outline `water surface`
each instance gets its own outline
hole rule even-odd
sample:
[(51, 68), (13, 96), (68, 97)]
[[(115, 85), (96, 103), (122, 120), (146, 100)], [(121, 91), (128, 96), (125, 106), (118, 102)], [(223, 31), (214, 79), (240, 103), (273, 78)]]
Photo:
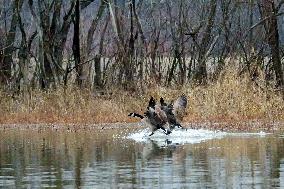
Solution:
[(42, 188), (46, 187), (69, 188), (284, 188), (284, 138), (278, 134), (232, 134), (202, 130), (178, 131), (168, 138), (158, 132), (151, 138), (145, 137), (147, 130), (129, 130), (125, 133), (123, 129), (94, 130), (71, 132), (48, 129), (43, 131), (11, 129), (0, 131), (0, 188)]

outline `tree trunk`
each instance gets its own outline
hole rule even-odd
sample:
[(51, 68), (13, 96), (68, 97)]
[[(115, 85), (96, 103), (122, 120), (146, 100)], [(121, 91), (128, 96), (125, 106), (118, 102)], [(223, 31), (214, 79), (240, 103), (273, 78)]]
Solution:
[(260, 6), (259, 6), (261, 10), (260, 11), (262, 15), (262, 18), (270, 17), (266, 20), (265, 24), (266, 34), (266, 38), (270, 47), (271, 51), (272, 61), (273, 65), (273, 69), (275, 73), (276, 79), (276, 87), (281, 89), (281, 90), (284, 96), (284, 86), (283, 69), (281, 63), (280, 53), (279, 46), (279, 36), (277, 18), (275, 14), (277, 13), (277, 12), (274, 1), (272, 0), (261, 0)]
[(100, 88), (102, 88), (101, 70), (101, 57), (103, 52), (104, 42), (105, 35), (108, 24), (110, 18), (108, 15), (108, 18), (107, 18), (103, 29), (101, 33), (100, 39), (99, 50), (98, 54), (95, 57), (95, 74), (94, 83), (95, 87)]
[[(126, 83), (127, 85), (132, 85), (133, 82), (128, 82), (133, 80), (134, 66), (134, 51), (135, 45), (134, 28), (134, 21), (133, 10), (135, 7), (135, 1), (131, 1), (133, 2), (129, 3), (130, 15), (130, 32), (127, 57), (123, 60), (125, 60), (125, 69)], [(133, 86), (130, 86), (131, 87)]]
[(211, 40), (211, 35), (215, 20), (216, 10), (217, 4), (217, 0), (211, 0), (210, 3), (210, 10), (207, 22), (207, 25), (205, 30), (204, 35), (201, 41), (199, 55), (198, 59), (198, 63), (195, 74), (194, 75), (194, 79), (197, 83), (198, 84), (205, 84), (207, 79), (206, 61), (205, 61), (204, 57), (207, 51), (207, 49)]
[(93, 41), (94, 32), (95, 32), (99, 21), (101, 18), (107, 5), (105, 0), (101, 0), (101, 5), (100, 3), (99, 9), (95, 18), (94, 18), (88, 31), (87, 38), (87, 45), (86, 50), (87, 48), (86, 52), (88, 56), (91, 53)]
[(14, 0), (14, 1), (12, 4), (12, 10), (13, 10), (12, 14), (11, 25), (8, 33), (7, 38), (5, 45), (6, 48), (2, 51), (4, 57), (2, 62), (0, 62), (0, 83), (3, 84), (7, 84), (7, 82), (9, 82), (11, 78), (11, 68), (13, 60), (12, 57), (14, 50), (14, 43), (16, 35), (16, 33), (18, 18), (17, 9), (21, 9), (21, 8), (23, 4), (23, 0)]
[(83, 81), (83, 69), (82, 65), (80, 65), (81, 60), (80, 53), (80, 0), (76, 0), (75, 10), (74, 21), (73, 20), (74, 28), (73, 45), (74, 46), (72, 46), (75, 63), (77, 75), (77, 83), (81, 88)]

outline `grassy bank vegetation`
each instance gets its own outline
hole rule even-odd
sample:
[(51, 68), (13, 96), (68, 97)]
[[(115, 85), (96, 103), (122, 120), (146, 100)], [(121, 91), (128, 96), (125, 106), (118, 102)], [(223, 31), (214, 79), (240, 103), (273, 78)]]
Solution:
[(98, 93), (86, 89), (84, 90), (70, 86), (64, 89), (60, 89), (44, 91), (40, 90), (33, 90), (28, 93), (23, 93), (13, 96), (4, 92), (0, 92), (0, 124), (11, 123), (42, 123), (85, 124), (101, 123), (124, 122), (134, 122), (138, 120), (127, 117), (128, 113), (134, 111), (142, 114), (151, 95), (156, 98), (163, 97), (168, 101), (173, 100), (183, 93), (187, 95), (189, 99), (186, 118), (185, 116), (184, 122), (202, 122), (206, 121), (221, 122), (235, 122), (252, 120), (275, 121), (284, 121), (284, 104), (282, 96), (275, 90), (269, 87), (261, 75), (253, 81), (248, 74), (240, 74), (233, 69), (226, 69), (220, 75), (219, 79), (204, 86), (184, 86), (181, 88), (167, 88), (160, 86), (145, 87), (143, 91), (129, 92), (113, 88), (106, 91), (104, 95), (98, 95)]
[[(162, 96), (168, 101), (173, 100), (183, 93), (188, 96), (189, 100), (185, 122), (214, 123), (241, 123), (242, 121), (255, 120), (269, 123), (282, 122), (284, 118), (284, 77), (283, 60), (284, 54), (283, 31), (278, 27), (284, 24), (283, 20), (279, 19), (282, 13), (284, 3), (262, 0), (245, 3), (237, 1), (225, 0), (220, 3), (216, 0), (200, 1), (139, 1), (126, 1), (122, 3), (102, 0), (98, 1), (91, 0), (85, 1), (73, 0), (67, 3), (62, 0), (58, 0), (47, 3), (28, 1), (11, 0), (0, 4), (0, 28), (4, 28), (0, 35), (0, 74), (0, 123), (58, 123), (67, 124), (72, 123), (81, 124), (123, 122), (134, 122), (138, 120), (127, 117), (129, 112), (143, 113), (150, 96), (157, 98)], [(31, 24), (29, 20), (35, 20), (39, 24)]]

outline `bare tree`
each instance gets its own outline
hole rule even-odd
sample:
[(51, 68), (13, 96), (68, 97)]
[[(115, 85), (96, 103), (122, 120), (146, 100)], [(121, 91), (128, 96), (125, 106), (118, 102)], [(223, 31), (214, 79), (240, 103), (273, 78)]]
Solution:
[[(273, 73), (269, 79), (274, 79), (278, 88), (283, 89), (284, 81), (282, 60), (283, 56), (283, 30), (278, 27), (284, 24), (282, 19), (277, 19), (284, 15), (282, 7), (284, 1), (262, 0), (238, 1), (229, 0), (189, 1), (179, 0), (175, 1), (111, 0), (14, 0), (5, 2), (0, 8), (0, 36), (2, 40), (0, 44), (0, 78), (3, 88), (27, 89), (33, 83), (35, 87), (48, 88), (59, 87), (68, 83), (86, 87), (103, 89), (115, 85), (130, 90), (139, 90), (145, 86), (151, 85), (181, 86), (186, 83), (205, 84), (212, 78), (217, 78), (224, 67), (227, 58), (235, 58), (239, 59), (240, 75), (245, 71), (254, 72), (251, 65), (257, 63), (260, 69)], [(271, 54), (271, 60), (267, 63), (263, 58)], [(33, 79), (28, 79), (27, 75), (33, 75)], [(28, 23), (30, 19), (34, 20), (32, 24)], [(29, 66), (34, 68), (30, 71)], [(90, 15), (95, 15), (91, 19)]]
[(212, 40), (212, 30), (213, 30), (216, 13), (217, 4), (217, 0), (212, 0), (210, 1), (209, 10), (209, 14), (207, 20), (206, 26), (203, 37), (202, 36), (201, 42), (199, 45), (199, 49), (198, 64), (196, 69), (196, 73), (194, 75), (194, 81), (195, 79), (198, 84), (203, 84), (207, 82), (206, 80), (207, 78), (206, 62), (206, 58), (205, 56), (209, 49), (211, 38)]
[(77, 82), (79, 86), (82, 86), (83, 80), (86, 78), (82, 78), (83, 76), (83, 66), (80, 66), (81, 62), (80, 44), (80, 1), (78, 0), (76, 0), (75, 8), (75, 12), (73, 20), (74, 29), (73, 40), (73, 44), (72, 46), (74, 58), (76, 68), (77, 76)]
[(280, 57), (279, 36), (278, 23), (276, 14), (278, 11), (273, 0), (259, 0), (258, 3), (259, 8), (262, 18), (267, 18), (265, 22), (264, 21), (264, 26), (266, 33), (266, 39), (270, 47), (271, 51), (272, 61), (273, 65), (273, 69), (275, 73), (276, 77), (276, 87), (280, 88), (284, 96), (284, 85), (283, 70)]
[(12, 18), (9, 31), (8, 32), (6, 42), (4, 46), (4, 49), (2, 49), (3, 57), (4, 55), (3, 61), (0, 62), (0, 83), (4, 84), (8, 84), (10, 82), (11, 76), (11, 71), (13, 59), (12, 57), (15, 49), (14, 42), (15, 42), (17, 25), (18, 21), (18, 17), (17, 10), (21, 8), (23, 4), (23, 0), (14, 0), (11, 5), (12, 11)]

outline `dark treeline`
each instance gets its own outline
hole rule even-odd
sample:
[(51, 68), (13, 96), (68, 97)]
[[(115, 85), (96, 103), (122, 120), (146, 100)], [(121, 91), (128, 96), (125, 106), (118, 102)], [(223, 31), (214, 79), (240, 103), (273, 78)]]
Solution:
[(2, 90), (23, 91), (35, 88), (49, 89), (74, 84), (83, 87), (101, 89), (117, 86), (126, 89), (133, 89), (154, 84), (166, 86), (192, 84), (205, 84), (209, 81), (217, 79), (222, 70), (233, 62), (237, 62), (240, 76), (245, 72), (250, 74), (253, 81), (257, 77), (259, 69), (264, 73), (267, 83), (272, 83), (277, 89), (283, 89), (284, 83), (283, 68), (284, 18), (284, 1), (263, 0), (131, 0), (0, 0), (0, 80)]

